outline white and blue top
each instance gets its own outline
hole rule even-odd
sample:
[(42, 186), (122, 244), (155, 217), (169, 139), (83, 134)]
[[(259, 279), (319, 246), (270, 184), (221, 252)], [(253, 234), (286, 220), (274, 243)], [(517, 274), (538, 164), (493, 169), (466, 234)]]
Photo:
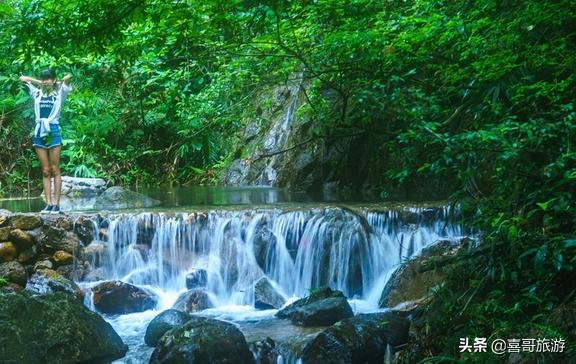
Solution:
[(31, 83), (26, 83), (34, 100), (34, 107), (36, 123), (34, 135), (41, 137), (47, 136), (50, 131), (50, 124), (58, 124), (62, 105), (66, 99), (67, 95), (73, 88), (62, 81), (57, 89), (57, 90), (48, 95), (44, 95), (41, 89), (38, 88)]

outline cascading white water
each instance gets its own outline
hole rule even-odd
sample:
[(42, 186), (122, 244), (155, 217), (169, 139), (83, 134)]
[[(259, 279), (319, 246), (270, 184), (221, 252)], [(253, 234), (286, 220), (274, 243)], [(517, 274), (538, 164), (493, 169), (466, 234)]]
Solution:
[(447, 223), (446, 215), (450, 213), (449, 208), (437, 209), (408, 209), (403, 212), (385, 211), (352, 210), (340, 208), (315, 208), (307, 210), (285, 211), (277, 209), (247, 211), (214, 211), (207, 213), (150, 213), (109, 215), (103, 224), (108, 226), (107, 257), (103, 260), (106, 279), (117, 279), (134, 284), (151, 286), (166, 291), (183, 291), (185, 287), (185, 275), (192, 269), (205, 269), (208, 274), (207, 288), (218, 305), (241, 304), (252, 304), (253, 297), (245, 293), (252, 292), (253, 283), (265, 274), (286, 296), (303, 296), (312, 288), (326, 286), (343, 291), (348, 297), (375, 302), (388, 273), (405, 259), (418, 254), (423, 247), (441, 238), (463, 235), (459, 225)]
[[(451, 208), (405, 208), (397, 210), (352, 209), (336, 207), (315, 207), (296, 210), (267, 209), (245, 210), (217, 210), (205, 213), (199, 212), (117, 214), (105, 216), (95, 227), (94, 243), (98, 249), (98, 259), (89, 259), (93, 268), (101, 270), (107, 280), (118, 280), (146, 287), (156, 292), (160, 299), (156, 310), (117, 316), (106, 317), (130, 348), (126, 357), (115, 363), (124, 364), (147, 362), (153, 350), (144, 344), (143, 335), (150, 320), (163, 310), (171, 307), (180, 293), (186, 290), (186, 274), (193, 269), (204, 269), (207, 273), (207, 290), (215, 308), (205, 310), (202, 314), (239, 323), (270, 319), (274, 311), (258, 311), (254, 309), (254, 282), (265, 275), (285, 298), (305, 296), (311, 288), (326, 286), (343, 291), (349, 298), (354, 312), (372, 312), (378, 309), (378, 302), (385, 284), (396, 267), (407, 258), (418, 255), (423, 248), (439, 239), (452, 238), (463, 235), (462, 227), (449, 221), (454, 212)], [(97, 282), (86, 282), (80, 284), (88, 288)], [(107, 233), (99, 234), (100, 229), (107, 229)]]

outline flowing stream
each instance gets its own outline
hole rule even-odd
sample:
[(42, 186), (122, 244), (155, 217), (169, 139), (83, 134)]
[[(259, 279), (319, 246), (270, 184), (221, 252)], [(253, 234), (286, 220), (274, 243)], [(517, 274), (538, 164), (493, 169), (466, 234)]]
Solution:
[[(289, 301), (306, 295), (312, 287), (327, 286), (340, 290), (348, 297), (355, 312), (378, 312), (378, 301), (385, 283), (395, 268), (405, 259), (419, 254), (424, 247), (439, 239), (454, 238), (464, 234), (462, 227), (454, 222), (457, 211), (448, 207), (387, 209), (371, 207), (302, 207), (286, 206), (282, 208), (215, 210), (203, 212), (149, 212), (114, 214), (94, 220), (95, 232), (94, 241), (104, 247), (100, 255), (91, 257), (93, 266), (99, 269), (102, 280), (119, 280), (147, 288), (158, 294), (160, 301), (156, 309), (140, 313), (106, 317), (130, 347), (129, 354), (117, 363), (147, 363), (152, 350), (144, 344), (143, 338), (148, 322), (162, 311), (171, 307), (179, 295), (186, 290), (186, 274), (195, 269), (204, 269), (207, 273), (207, 291), (214, 307), (200, 313), (238, 323), (240, 327), (271, 319), (276, 310), (257, 311), (254, 307), (254, 283), (263, 276), (267, 277), (282, 295)], [(80, 282), (83, 286), (89, 287), (99, 282)], [(270, 322), (271, 331), (278, 324)], [(263, 339), (270, 334), (262, 333)]]

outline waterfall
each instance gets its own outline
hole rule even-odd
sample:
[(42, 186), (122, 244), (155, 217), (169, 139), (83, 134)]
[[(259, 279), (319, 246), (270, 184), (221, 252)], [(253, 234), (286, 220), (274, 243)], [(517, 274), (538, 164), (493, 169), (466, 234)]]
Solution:
[(305, 296), (313, 287), (326, 286), (343, 291), (348, 297), (369, 301), (375, 304), (388, 277), (401, 262), (420, 253), (421, 249), (439, 239), (459, 236), (464, 233), (459, 225), (451, 222), (450, 216), (458, 212), (448, 207), (436, 208), (407, 208), (395, 210), (352, 209), (335, 207), (318, 207), (290, 211), (278, 209), (235, 210), (216, 210), (208, 212), (113, 214), (102, 218), (97, 231), (107, 228), (107, 233), (100, 237), (106, 244), (105, 256), (99, 263), (107, 279), (117, 279), (133, 284), (150, 286), (163, 291), (178, 292), (186, 288), (186, 274), (193, 269), (204, 269), (207, 273), (207, 289), (218, 305), (241, 304), (253, 304), (253, 283), (264, 275), (286, 296)]

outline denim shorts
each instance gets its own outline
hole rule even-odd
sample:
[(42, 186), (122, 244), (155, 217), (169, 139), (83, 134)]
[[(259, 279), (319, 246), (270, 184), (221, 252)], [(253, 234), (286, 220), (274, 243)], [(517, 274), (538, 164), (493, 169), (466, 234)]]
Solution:
[(33, 146), (39, 148), (48, 149), (63, 145), (62, 144), (62, 139), (60, 129), (58, 124), (50, 124), (50, 132), (46, 137), (41, 137), (38, 135), (34, 135), (32, 139)]

